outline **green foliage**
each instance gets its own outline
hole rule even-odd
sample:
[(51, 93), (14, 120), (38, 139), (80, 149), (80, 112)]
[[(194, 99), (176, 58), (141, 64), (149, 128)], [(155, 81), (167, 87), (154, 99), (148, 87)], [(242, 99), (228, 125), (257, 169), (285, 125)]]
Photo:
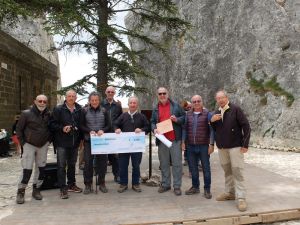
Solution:
[(261, 104), (266, 105), (267, 103), (267, 98), (263, 95), (265, 95), (265, 93), (270, 92), (275, 96), (285, 96), (287, 100), (287, 106), (290, 107), (294, 101), (295, 100), (293, 95), (282, 88), (277, 81), (277, 77), (275, 76), (274, 76), (269, 80), (265, 81), (262, 79), (258, 80), (254, 78), (253, 77), (251, 72), (247, 72), (246, 75), (247, 79), (248, 78), (251, 89), (256, 93), (262, 96), (264, 96), (261, 100)]
[[(84, 92), (85, 85), (91, 84), (104, 94), (105, 88), (116, 80), (121, 80), (117, 86), (121, 89), (121, 93), (125, 93), (135, 91), (144, 91), (147, 89), (132, 86), (137, 76), (138, 77), (152, 78), (152, 75), (146, 72), (139, 64), (140, 59), (144, 58), (149, 46), (154, 47), (166, 55), (166, 46), (153, 40), (149, 36), (144, 35), (143, 30), (149, 26), (151, 30), (164, 28), (173, 36), (178, 37), (182, 37), (191, 26), (187, 21), (180, 18), (179, 19), (177, 5), (170, 0), (63, 0), (1, 0), (0, 19), (5, 18), (11, 21), (19, 20), (17, 15), (36, 17), (43, 17), (45, 20), (45, 29), (51, 34), (61, 35), (63, 38), (59, 45), (51, 50), (58, 50), (65, 49), (71, 51), (77, 49), (84, 49), (88, 53), (96, 56), (93, 60), (93, 67), (97, 72), (93, 75), (82, 75), (83, 78), (68, 87), (72, 87), (76, 90)], [(129, 12), (135, 17), (135, 23), (133, 28), (124, 27), (114, 22), (119, 13)], [(127, 37), (133, 38), (143, 42), (145, 48), (138, 52), (131, 50), (126, 41)], [(97, 84), (90, 80), (96, 77)]]

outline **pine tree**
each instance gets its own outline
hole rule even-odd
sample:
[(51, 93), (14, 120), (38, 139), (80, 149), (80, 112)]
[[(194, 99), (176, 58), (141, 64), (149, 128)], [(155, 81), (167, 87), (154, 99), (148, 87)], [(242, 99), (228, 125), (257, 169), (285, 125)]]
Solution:
[[(35, 17), (43, 17), (45, 20), (45, 29), (51, 34), (56, 35), (60, 35), (64, 38), (54, 50), (69, 49), (67, 50), (80, 49), (85, 49), (87, 53), (97, 55), (93, 61), (93, 66), (96, 72), (95, 74), (82, 75), (84, 77), (61, 91), (72, 88), (84, 95), (86, 84), (92, 84), (103, 96), (107, 86), (117, 79), (122, 81), (119, 86), (121, 93), (129, 93), (133, 91), (138, 91), (145, 92), (146, 88), (133, 86), (132, 83), (138, 75), (150, 79), (152, 75), (144, 71), (139, 64), (139, 60), (144, 54), (149, 46), (153, 46), (166, 55), (166, 46), (155, 41), (143, 34), (143, 30), (146, 26), (154, 30), (163, 27), (175, 36), (182, 36), (191, 25), (179, 17), (176, 5), (170, 0), (2, 0), (0, 4), (0, 21), (2, 20), (11, 22), (19, 18), (17, 15)], [(126, 12), (131, 13), (134, 17), (136, 22), (132, 28), (128, 28), (115, 23), (114, 20), (119, 14)], [(142, 40), (145, 45), (145, 49), (138, 51), (131, 50), (127, 44), (126, 37)], [(92, 82), (92, 77), (96, 78), (96, 83)]]

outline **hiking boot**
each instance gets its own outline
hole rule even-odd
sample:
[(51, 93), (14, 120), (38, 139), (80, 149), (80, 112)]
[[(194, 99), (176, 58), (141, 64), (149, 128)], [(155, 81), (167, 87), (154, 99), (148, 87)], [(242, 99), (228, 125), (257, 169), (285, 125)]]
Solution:
[(65, 189), (62, 189), (60, 192), (60, 198), (63, 199), (68, 199), (69, 198), (68, 193), (69, 192)]
[(43, 197), (40, 192), (40, 188), (37, 188), (36, 185), (33, 185), (32, 196), (34, 199), (38, 200), (42, 200), (43, 198)]
[(180, 188), (174, 188), (174, 193), (176, 196), (180, 196), (182, 193)]
[(82, 188), (80, 188), (75, 184), (71, 184), (73, 185), (69, 185), (68, 188), (68, 192), (82, 193), (80, 192), (82, 192)]
[(20, 188), (22, 189), (18, 189), (17, 193), (16, 202), (18, 204), (23, 204), (25, 201), (25, 188)]
[(212, 194), (211, 194), (210, 190), (204, 190), (204, 192), (203, 196), (207, 199), (211, 199), (212, 198)]
[(84, 188), (83, 194), (88, 194), (92, 193), (93, 189), (92, 191), (92, 186), (90, 184), (86, 184), (88, 185), (85, 185), (85, 190)]
[(238, 210), (242, 212), (246, 211), (247, 209), (247, 204), (245, 199), (240, 199), (242, 198), (238, 199), (237, 206)]
[(132, 185), (132, 189), (136, 192), (141, 192), (142, 190), (141, 191), (140, 185)]
[(117, 191), (120, 193), (122, 193), (129, 188), (128, 187), (127, 185), (123, 185), (121, 184), (118, 189)]
[(168, 191), (172, 188), (170, 187), (166, 187), (160, 186), (158, 190), (159, 193), (163, 193)]
[(108, 188), (107, 190), (105, 183), (103, 183), (99, 185), (99, 190), (103, 193), (107, 193), (108, 192)]
[(197, 188), (191, 187), (189, 190), (185, 191), (186, 196), (187, 195), (191, 195), (200, 193), (200, 192), (199, 188)]
[(222, 201), (235, 200), (235, 195), (230, 193), (223, 193), (217, 197), (216, 200), (218, 201)]

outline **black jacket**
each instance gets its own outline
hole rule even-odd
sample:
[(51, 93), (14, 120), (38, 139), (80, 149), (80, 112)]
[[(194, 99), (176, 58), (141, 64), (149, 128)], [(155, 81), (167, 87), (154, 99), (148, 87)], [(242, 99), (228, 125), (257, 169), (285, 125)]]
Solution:
[[(248, 121), (241, 108), (235, 104), (229, 103), (229, 109), (225, 111), (223, 117), (223, 121), (221, 120), (210, 123), (216, 133), (215, 132), (215, 136), (216, 144), (218, 148), (226, 148), (243, 147), (248, 148), (250, 137), (250, 131), (251, 133), (250, 125)], [(220, 114), (219, 109), (214, 113)]]
[[(61, 105), (59, 105), (54, 108), (53, 111), (50, 122), (50, 128), (52, 133), (53, 131), (54, 139), (54, 146), (56, 147), (71, 148), (76, 148), (80, 145), (80, 141), (83, 137), (79, 128), (80, 117), (81, 111), (81, 107), (79, 104), (75, 103), (75, 108), (73, 112), (70, 111), (67, 107), (65, 102)], [(66, 126), (72, 126), (72, 130), (68, 133), (63, 132), (63, 127), (65, 127)]]
[(147, 119), (144, 114), (138, 113), (138, 112), (133, 115), (133, 119), (132, 121), (131, 117), (128, 112), (126, 112), (122, 114), (121, 115), (114, 123), (114, 130), (117, 130), (115, 129), (120, 128), (122, 132), (134, 132), (136, 128), (139, 128), (147, 134), (150, 130), (150, 125)]
[(37, 105), (33, 105), (31, 108), (23, 111), (17, 124), (16, 131), (18, 137), (22, 146), (26, 143), (28, 143), (37, 147), (41, 147), (47, 143), (49, 141), (51, 141), (51, 134), (48, 126), (50, 117), (50, 113), (48, 109), (47, 108), (42, 112), (40, 112), (36, 106)]
[(101, 103), (101, 106), (105, 108), (106, 110), (108, 115), (108, 119), (109, 123), (108, 122), (109, 128), (109, 132), (114, 132), (113, 125), (114, 121), (122, 114), (122, 108), (120, 104), (114, 100), (113, 101), (111, 104), (106, 100), (108, 99), (104, 99)]

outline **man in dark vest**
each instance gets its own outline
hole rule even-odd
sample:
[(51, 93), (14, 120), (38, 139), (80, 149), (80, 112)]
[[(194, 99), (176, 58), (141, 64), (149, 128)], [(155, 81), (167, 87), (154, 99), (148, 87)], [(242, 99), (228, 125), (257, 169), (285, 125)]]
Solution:
[(108, 120), (108, 116), (106, 111), (100, 104), (101, 98), (99, 92), (92, 92), (89, 96), (89, 105), (83, 108), (81, 115), (80, 128), (84, 134), (84, 159), (85, 163), (83, 177), (84, 175), (84, 180), (85, 188), (83, 193), (88, 194), (92, 193), (93, 173), (93, 161), (95, 158), (95, 171), (98, 175), (97, 184), (99, 184), (99, 190), (104, 193), (107, 193), (108, 191), (105, 184), (105, 177), (107, 170), (107, 154), (100, 154), (95, 156), (92, 154), (90, 136), (93, 135), (101, 136), (105, 132), (109, 130)]
[(184, 193), (187, 195), (190, 195), (200, 193), (199, 170), (198, 163), (200, 159), (203, 168), (204, 190), (204, 197), (210, 200), (212, 196), (210, 191), (211, 185), (210, 155), (214, 150), (214, 135), (213, 130), (209, 124), (211, 118), (211, 114), (208, 110), (203, 107), (203, 103), (202, 99), (200, 95), (195, 95), (191, 98), (192, 106), (192, 110), (187, 112), (186, 116), (185, 123), (183, 130), (183, 137), (182, 148), (185, 149), (185, 143), (189, 144), (188, 145), (187, 149), (189, 157), (188, 158), (191, 171), (192, 179), (192, 187)]

